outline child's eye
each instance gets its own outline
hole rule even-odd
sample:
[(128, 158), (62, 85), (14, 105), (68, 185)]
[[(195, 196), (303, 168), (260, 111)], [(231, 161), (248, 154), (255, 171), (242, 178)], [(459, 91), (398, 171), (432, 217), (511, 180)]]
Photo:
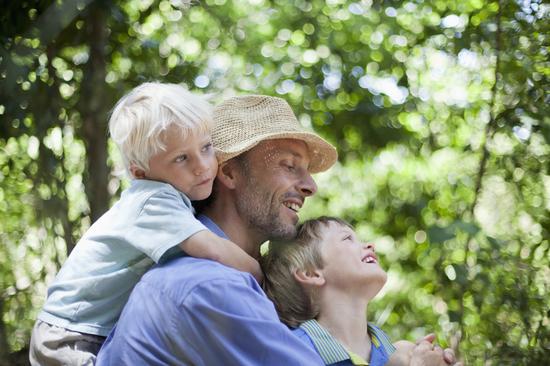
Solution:
[(203, 152), (207, 152), (211, 150), (212, 148), (212, 144), (210, 141), (209, 143), (205, 144), (202, 149)]
[(293, 172), (297, 169), (292, 165), (288, 164), (285, 164), (285, 167), (288, 171)]
[(347, 240), (351, 241), (353, 239), (351, 235), (347, 235), (349, 236), (345, 236), (344, 239), (345, 241), (349, 241)]
[(178, 162), (182, 162), (186, 160), (187, 160), (187, 155), (183, 154), (184, 155), (180, 155), (175, 158), (175, 162), (180, 163)]

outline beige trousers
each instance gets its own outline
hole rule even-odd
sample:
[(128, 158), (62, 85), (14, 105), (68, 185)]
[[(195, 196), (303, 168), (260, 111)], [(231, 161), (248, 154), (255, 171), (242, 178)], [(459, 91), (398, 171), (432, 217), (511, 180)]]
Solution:
[(85, 334), (69, 330), (59, 327), (37, 320), (32, 332), (30, 346), (29, 359), (32, 366), (83, 366), (94, 365), (97, 354), (105, 338), (100, 336)]

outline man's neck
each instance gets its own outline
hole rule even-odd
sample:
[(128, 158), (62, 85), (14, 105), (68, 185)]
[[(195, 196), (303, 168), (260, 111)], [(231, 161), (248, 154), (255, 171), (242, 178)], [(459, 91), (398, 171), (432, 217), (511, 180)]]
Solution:
[(317, 319), (320, 324), (331, 333), (331, 335), (344, 345), (345, 348), (368, 360), (370, 356), (371, 341), (368, 332), (366, 311), (367, 311), (368, 300), (355, 296), (351, 296), (344, 291), (323, 291), (320, 295), (320, 307), (321, 311)]
[(227, 236), (231, 241), (235, 243), (250, 255), (257, 259), (260, 257), (260, 245), (265, 241), (261, 237), (248, 227), (248, 226), (240, 217), (232, 205), (223, 205), (219, 200), (204, 208), (201, 213), (210, 218)]

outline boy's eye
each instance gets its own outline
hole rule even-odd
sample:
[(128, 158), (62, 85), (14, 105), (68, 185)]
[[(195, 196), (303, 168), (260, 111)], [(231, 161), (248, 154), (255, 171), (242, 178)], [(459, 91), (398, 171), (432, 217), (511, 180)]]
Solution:
[(210, 141), (209, 143), (205, 144), (202, 149), (203, 152), (207, 152), (211, 150), (212, 148), (212, 144)]
[(186, 160), (187, 160), (187, 155), (180, 155), (175, 158), (175, 162), (182, 162)]

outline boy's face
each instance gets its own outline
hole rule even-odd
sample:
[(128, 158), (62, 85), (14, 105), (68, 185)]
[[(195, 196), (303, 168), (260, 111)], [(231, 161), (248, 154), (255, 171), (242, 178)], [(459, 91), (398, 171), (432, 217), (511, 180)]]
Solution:
[(375, 251), (374, 245), (370, 243), (363, 243), (357, 237), (354, 231), (349, 227), (332, 221), (322, 229), (321, 236), (323, 239), (321, 247), (321, 255), (324, 263), (324, 267), (321, 271), (326, 281), (326, 286), (330, 286), (343, 292), (360, 288), (363, 293), (371, 298), (375, 296), (383, 286), (387, 276), (384, 270), (380, 266)]
[(165, 150), (158, 153), (150, 158), (149, 163), (149, 171), (144, 173), (143, 178), (165, 182), (170, 184), (180, 191), (184, 193), (192, 200), (201, 200), (206, 198), (211, 194), (213, 182), (216, 175), (218, 166), (210, 135), (208, 134), (195, 133), (184, 138), (179, 130), (175, 127), (170, 127), (165, 131), (164, 136)]

